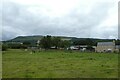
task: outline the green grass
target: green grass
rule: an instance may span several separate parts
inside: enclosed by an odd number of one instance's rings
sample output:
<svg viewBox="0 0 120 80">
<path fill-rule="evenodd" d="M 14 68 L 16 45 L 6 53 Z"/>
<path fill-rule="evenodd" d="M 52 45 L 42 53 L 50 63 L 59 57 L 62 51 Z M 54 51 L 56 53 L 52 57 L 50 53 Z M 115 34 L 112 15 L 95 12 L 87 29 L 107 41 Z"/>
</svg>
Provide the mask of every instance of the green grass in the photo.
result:
<svg viewBox="0 0 120 80">
<path fill-rule="evenodd" d="M 112 54 L 106 53 L 81 53 L 77 51 L 75 51 L 71 53 L 68 51 L 51 50 L 47 51 L 42 51 L 31 54 L 30 55 L 30 51 L 18 50 L 9 50 L 5 52 L 4 51 L 2 56 L 3 58 L 3 78 L 117 78 L 118 76 L 118 54 L 110 53 Z"/>
</svg>

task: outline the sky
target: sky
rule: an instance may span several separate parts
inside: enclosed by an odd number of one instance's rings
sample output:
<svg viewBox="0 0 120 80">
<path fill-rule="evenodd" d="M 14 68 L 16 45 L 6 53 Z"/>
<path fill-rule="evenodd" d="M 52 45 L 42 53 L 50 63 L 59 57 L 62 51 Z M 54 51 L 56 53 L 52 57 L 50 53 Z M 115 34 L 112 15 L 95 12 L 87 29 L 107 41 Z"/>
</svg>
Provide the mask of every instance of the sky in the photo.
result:
<svg viewBox="0 0 120 80">
<path fill-rule="evenodd" d="M 0 15 L 0 17 L 2 17 L 0 21 L 1 26 L 1 30 L 0 33 L 2 33 L 2 35 L 0 35 L 0 38 L 3 40 L 8 40 L 14 38 L 18 36 L 22 36 L 39 35 L 44 35 L 61 36 L 65 36 L 83 38 L 98 38 L 113 39 L 117 39 L 118 37 L 118 1 L 120 0 L 1 0 Z"/>
</svg>

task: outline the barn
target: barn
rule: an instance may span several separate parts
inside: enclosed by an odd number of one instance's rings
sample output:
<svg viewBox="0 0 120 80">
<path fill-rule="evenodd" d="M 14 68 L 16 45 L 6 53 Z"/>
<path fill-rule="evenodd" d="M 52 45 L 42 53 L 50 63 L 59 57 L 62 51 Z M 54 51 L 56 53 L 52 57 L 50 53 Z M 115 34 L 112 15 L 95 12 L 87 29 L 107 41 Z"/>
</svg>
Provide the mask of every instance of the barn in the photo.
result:
<svg viewBox="0 0 120 80">
<path fill-rule="evenodd" d="M 120 45 L 116 45 L 116 52 L 120 52 Z"/>
<path fill-rule="evenodd" d="M 114 52 L 116 48 L 114 40 L 113 42 L 99 42 L 98 41 L 97 46 L 95 50 L 97 52 Z"/>
</svg>

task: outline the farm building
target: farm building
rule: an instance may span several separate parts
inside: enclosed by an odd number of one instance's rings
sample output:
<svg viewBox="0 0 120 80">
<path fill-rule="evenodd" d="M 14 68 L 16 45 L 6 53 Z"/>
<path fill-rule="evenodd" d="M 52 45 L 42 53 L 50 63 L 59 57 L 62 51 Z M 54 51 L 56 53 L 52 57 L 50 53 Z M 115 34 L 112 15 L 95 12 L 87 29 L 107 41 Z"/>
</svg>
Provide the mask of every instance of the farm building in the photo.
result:
<svg viewBox="0 0 120 80">
<path fill-rule="evenodd" d="M 73 45 L 75 46 L 70 46 L 70 49 L 75 50 L 80 50 L 85 49 L 89 46 L 85 45 Z"/>
<path fill-rule="evenodd" d="M 83 45 L 73 45 L 75 46 L 70 46 L 70 49 L 74 50 L 87 51 L 95 51 L 96 46 L 95 48 L 95 46 Z"/>
<path fill-rule="evenodd" d="M 119 52 L 120 50 L 120 45 L 115 45 L 115 41 L 111 42 L 98 42 L 97 47 L 95 49 L 96 52 Z"/>
<path fill-rule="evenodd" d="M 70 46 L 70 49 L 75 50 L 79 50 L 79 46 Z"/>
<path fill-rule="evenodd" d="M 114 52 L 115 50 L 115 42 L 98 42 L 97 46 L 95 50 L 97 52 Z"/>
<path fill-rule="evenodd" d="M 116 47 L 116 52 L 120 52 L 120 45 L 116 45 L 116 46 L 115 49 Z"/>
</svg>

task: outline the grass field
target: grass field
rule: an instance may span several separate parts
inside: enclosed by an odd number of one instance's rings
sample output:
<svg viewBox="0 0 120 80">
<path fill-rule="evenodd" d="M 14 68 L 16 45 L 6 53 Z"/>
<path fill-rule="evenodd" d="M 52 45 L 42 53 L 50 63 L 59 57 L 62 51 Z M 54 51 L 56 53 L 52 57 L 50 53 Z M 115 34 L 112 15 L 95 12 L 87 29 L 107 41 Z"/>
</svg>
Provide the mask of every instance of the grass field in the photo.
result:
<svg viewBox="0 0 120 80">
<path fill-rule="evenodd" d="M 77 51 L 75 51 L 71 53 L 68 51 L 59 51 L 55 50 L 47 51 L 42 51 L 31 54 L 30 51 L 18 50 L 9 50 L 5 52 L 4 51 L 2 56 L 3 58 L 3 74 L 3 78 L 117 78 L 118 76 L 118 54 L 110 53 L 81 53 Z"/>
</svg>

